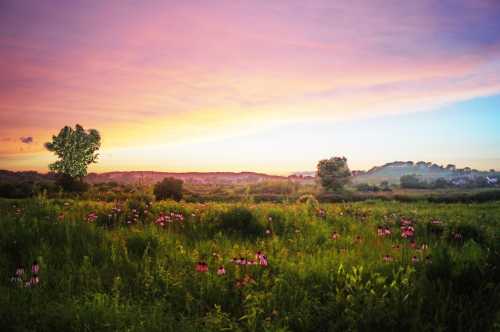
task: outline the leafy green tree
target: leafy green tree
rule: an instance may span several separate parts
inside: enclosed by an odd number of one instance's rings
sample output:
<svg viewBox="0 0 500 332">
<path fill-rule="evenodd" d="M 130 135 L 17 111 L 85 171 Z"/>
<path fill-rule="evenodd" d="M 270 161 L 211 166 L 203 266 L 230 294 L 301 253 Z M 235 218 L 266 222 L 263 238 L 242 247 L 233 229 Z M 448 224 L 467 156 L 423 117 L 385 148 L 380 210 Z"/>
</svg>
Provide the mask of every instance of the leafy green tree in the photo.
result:
<svg viewBox="0 0 500 332">
<path fill-rule="evenodd" d="M 83 127 L 77 124 L 74 129 L 68 126 L 63 127 L 57 136 L 52 136 L 52 142 L 44 143 L 47 150 L 55 153 L 59 157 L 57 161 L 49 165 L 49 169 L 59 174 L 63 174 L 72 178 L 83 178 L 87 173 L 87 168 L 89 164 L 97 162 L 98 155 L 96 152 L 100 147 L 101 138 L 99 132 L 95 129 L 90 129 L 86 131 Z"/>
<path fill-rule="evenodd" d="M 426 182 L 422 181 L 414 174 L 407 174 L 409 175 L 405 175 L 400 178 L 400 184 L 401 188 L 410 189 L 424 189 L 428 187 L 428 185 Z"/>
<path fill-rule="evenodd" d="M 86 131 L 83 127 L 77 124 L 74 129 L 68 126 L 63 127 L 57 136 L 52 135 L 52 141 L 44 144 L 47 150 L 52 152 L 59 157 L 57 161 L 49 165 L 49 169 L 55 172 L 58 184 L 66 191 L 75 192 L 82 192 L 88 190 L 88 185 L 84 183 L 82 178 L 87 174 L 87 168 L 89 164 L 97 162 L 98 155 L 96 152 L 100 147 L 101 138 L 99 132 L 93 128 Z"/>
<path fill-rule="evenodd" d="M 317 175 L 323 188 L 327 190 L 339 191 L 349 182 L 351 174 L 347 164 L 347 159 L 344 157 L 332 157 L 332 158 L 319 161 L 317 165 Z"/>
<path fill-rule="evenodd" d="M 433 187 L 437 189 L 440 189 L 449 187 L 449 183 L 446 179 L 441 177 L 441 178 L 436 179 L 433 184 Z"/>
<path fill-rule="evenodd" d="M 179 179 L 177 179 L 170 177 L 166 177 L 162 181 L 155 184 L 153 192 L 155 196 L 156 200 L 175 199 L 173 200 L 179 201 L 182 199 L 182 195 L 183 181 Z"/>
</svg>

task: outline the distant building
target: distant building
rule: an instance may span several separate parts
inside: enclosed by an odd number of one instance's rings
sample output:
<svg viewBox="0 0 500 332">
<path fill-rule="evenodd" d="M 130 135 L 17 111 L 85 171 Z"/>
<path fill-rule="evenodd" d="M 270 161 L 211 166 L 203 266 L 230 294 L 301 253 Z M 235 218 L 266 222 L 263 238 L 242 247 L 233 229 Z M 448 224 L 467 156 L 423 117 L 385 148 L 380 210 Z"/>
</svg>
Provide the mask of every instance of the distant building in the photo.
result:
<svg viewBox="0 0 500 332">
<path fill-rule="evenodd" d="M 498 183 L 498 178 L 486 176 L 486 178 L 485 178 L 488 184 L 493 185 Z"/>
</svg>

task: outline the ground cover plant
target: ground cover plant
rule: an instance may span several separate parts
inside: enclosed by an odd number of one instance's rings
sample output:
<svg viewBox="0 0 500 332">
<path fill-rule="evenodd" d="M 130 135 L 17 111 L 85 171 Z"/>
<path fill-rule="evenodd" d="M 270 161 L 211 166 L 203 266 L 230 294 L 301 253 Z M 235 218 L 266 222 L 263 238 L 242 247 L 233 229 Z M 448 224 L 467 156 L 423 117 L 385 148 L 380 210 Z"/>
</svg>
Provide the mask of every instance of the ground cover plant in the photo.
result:
<svg viewBox="0 0 500 332">
<path fill-rule="evenodd" d="M 39 196 L 31 199 L 0 201 L 0 320 L 3 331 L 222 331 L 493 331 L 500 328 L 500 204 L 496 202 L 477 204 L 444 204 L 424 202 L 395 202 L 369 201 L 353 203 L 317 203 L 312 196 L 297 203 L 191 203 L 167 201 L 153 202 L 146 197 L 121 203 L 71 199 L 49 199 Z"/>
</svg>

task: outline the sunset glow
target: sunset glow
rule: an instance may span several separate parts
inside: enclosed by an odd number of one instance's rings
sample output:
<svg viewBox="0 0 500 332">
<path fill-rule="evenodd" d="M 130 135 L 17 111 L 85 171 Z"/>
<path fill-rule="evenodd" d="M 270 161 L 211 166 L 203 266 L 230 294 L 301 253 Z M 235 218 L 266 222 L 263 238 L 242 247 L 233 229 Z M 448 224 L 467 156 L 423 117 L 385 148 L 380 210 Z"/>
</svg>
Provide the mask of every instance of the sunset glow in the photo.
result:
<svg viewBox="0 0 500 332">
<path fill-rule="evenodd" d="M 394 160 L 423 160 L 487 169 L 500 167 L 500 2 L 492 0 L 422 1 L 370 1 L 343 2 L 323 1 L 150 1 L 0 1 L 0 169 L 47 171 L 47 166 L 54 158 L 42 145 L 63 126 L 79 123 L 86 128 L 97 128 L 102 136 L 101 159 L 88 170 L 96 172 L 119 170 L 206 171 L 257 171 L 280 174 L 314 169 L 319 159 L 335 155 L 346 155 L 353 169 L 363 169 Z"/>
</svg>

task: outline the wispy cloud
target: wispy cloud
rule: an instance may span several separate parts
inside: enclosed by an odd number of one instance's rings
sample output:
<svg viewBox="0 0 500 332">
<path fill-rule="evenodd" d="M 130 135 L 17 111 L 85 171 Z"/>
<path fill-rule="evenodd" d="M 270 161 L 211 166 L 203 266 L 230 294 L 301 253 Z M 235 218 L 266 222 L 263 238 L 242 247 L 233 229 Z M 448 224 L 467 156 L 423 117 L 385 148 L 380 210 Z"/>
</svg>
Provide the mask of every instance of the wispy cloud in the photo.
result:
<svg viewBox="0 0 500 332">
<path fill-rule="evenodd" d="M 25 144 L 30 144 L 34 142 L 33 137 L 29 136 L 23 136 L 25 137 L 20 137 L 20 141 Z"/>
</svg>

